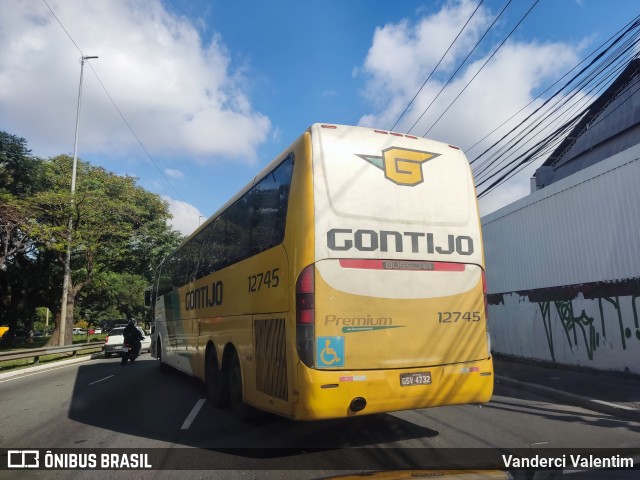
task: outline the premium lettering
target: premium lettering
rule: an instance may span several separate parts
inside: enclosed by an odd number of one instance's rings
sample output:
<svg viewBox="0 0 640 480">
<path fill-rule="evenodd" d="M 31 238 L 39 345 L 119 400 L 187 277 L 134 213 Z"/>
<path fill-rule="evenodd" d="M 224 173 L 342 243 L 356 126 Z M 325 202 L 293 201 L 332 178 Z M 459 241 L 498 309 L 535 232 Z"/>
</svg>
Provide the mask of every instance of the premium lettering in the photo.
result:
<svg viewBox="0 0 640 480">
<path fill-rule="evenodd" d="M 389 326 L 393 325 L 393 319 L 389 317 L 385 317 L 375 318 L 368 315 L 364 317 L 339 317 L 335 315 L 325 315 L 325 325 L 330 326 Z"/>
</svg>

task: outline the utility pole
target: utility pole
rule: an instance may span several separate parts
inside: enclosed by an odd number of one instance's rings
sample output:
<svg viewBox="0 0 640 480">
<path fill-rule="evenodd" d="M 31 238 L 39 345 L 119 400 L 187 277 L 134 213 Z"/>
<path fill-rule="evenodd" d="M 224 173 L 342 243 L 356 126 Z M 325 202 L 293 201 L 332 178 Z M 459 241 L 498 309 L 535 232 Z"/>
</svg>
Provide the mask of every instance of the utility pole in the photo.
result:
<svg viewBox="0 0 640 480">
<path fill-rule="evenodd" d="M 68 293 L 71 273 L 71 247 L 73 223 L 73 217 L 71 212 L 68 220 L 67 243 L 67 248 L 64 269 L 63 290 L 62 294 L 59 333 L 59 345 L 65 345 L 66 322 Z M 84 64 L 87 60 L 99 58 L 96 56 L 81 56 L 81 67 L 78 98 L 73 159 L 71 186 L 71 205 L 73 208 L 76 183 L 77 159 L 77 151 L 79 132 L 79 122 L 80 118 L 82 89 Z"/>
</svg>

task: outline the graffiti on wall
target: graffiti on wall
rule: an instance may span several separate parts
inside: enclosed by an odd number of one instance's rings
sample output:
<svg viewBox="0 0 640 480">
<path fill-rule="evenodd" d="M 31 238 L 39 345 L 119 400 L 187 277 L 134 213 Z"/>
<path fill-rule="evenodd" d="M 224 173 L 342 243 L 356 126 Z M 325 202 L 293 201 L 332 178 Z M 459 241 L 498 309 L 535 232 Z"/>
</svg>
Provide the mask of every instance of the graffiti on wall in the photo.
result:
<svg viewBox="0 0 640 480">
<path fill-rule="evenodd" d="M 616 349 L 627 350 L 635 340 L 640 341 L 640 321 L 639 314 L 640 292 L 640 278 L 616 282 L 597 282 L 593 283 L 515 292 L 529 301 L 537 303 L 541 314 L 546 340 L 552 360 L 556 362 L 555 342 L 566 341 L 571 351 L 584 349 L 589 360 L 594 360 L 594 354 L 606 345 Z M 590 312 L 593 316 L 589 315 L 585 309 L 576 310 L 576 300 L 580 293 L 585 300 L 598 301 L 598 310 Z M 504 304 L 503 294 L 489 295 L 489 303 L 495 305 Z M 563 339 L 554 338 L 554 330 L 557 336 L 558 328 L 554 329 L 553 321 L 559 321 L 562 328 L 560 335 Z"/>
<path fill-rule="evenodd" d="M 603 302 L 607 302 L 613 306 L 616 314 L 616 319 L 619 330 L 614 335 L 620 339 L 620 346 L 626 351 L 628 342 L 633 336 L 632 328 L 624 326 L 619 297 L 604 297 L 597 299 L 600 313 L 600 331 L 596 328 L 595 319 L 582 310 L 579 315 L 575 314 L 573 300 L 537 302 L 540 310 L 551 357 L 555 362 L 555 355 L 553 339 L 552 318 L 552 305 L 554 306 L 565 334 L 567 343 L 571 349 L 583 345 L 589 360 L 593 360 L 594 353 L 604 342 L 607 337 L 605 317 Z M 635 336 L 640 342 L 640 328 L 638 314 L 637 302 L 640 296 L 630 296 L 635 330 Z"/>
</svg>

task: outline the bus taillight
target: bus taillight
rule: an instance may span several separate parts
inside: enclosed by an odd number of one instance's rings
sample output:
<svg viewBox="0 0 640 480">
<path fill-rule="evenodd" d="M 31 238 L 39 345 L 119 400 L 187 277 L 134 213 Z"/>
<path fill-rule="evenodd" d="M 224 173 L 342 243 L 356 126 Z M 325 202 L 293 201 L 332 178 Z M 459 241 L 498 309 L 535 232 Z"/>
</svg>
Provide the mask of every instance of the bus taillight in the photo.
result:
<svg viewBox="0 0 640 480">
<path fill-rule="evenodd" d="M 315 325 L 315 266 L 309 265 L 301 272 L 296 283 L 296 339 L 298 355 L 303 363 L 309 367 L 314 367 L 314 347 Z"/>
</svg>

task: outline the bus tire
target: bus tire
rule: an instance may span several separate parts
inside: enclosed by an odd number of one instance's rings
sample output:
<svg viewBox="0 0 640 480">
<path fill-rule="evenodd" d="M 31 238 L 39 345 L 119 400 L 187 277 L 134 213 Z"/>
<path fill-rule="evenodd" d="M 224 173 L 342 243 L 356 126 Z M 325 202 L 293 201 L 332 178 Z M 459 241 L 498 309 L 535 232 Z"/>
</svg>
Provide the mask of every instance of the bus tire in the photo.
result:
<svg viewBox="0 0 640 480">
<path fill-rule="evenodd" d="M 212 348 L 207 355 L 205 366 L 205 386 L 208 399 L 215 408 L 223 408 L 229 406 L 229 389 L 228 376 L 224 370 L 219 369 L 216 355 L 215 348 Z"/>
<path fill-rule="evenodd" d="M 159 363 L 160 369 L 162 373 L 168 373 L 169 371 L 169 366 L 162 361 L 163 357 L 163 353 L 161 341 L 158 339 L 156 344 L 157 350 L 157 357 L 159 361 Z"/>
<path fill-rule="evenodd" d="M 260 412 L 257 409 L 243 402 L 242 375 L 240 362 L 236 352 L 233 352 L 230 362 L 228 375 L 229 381 L 229 399 L 231 407 L 236 417 L 243 421 L 249 421 L 258 417 Z"/>
</svg>

